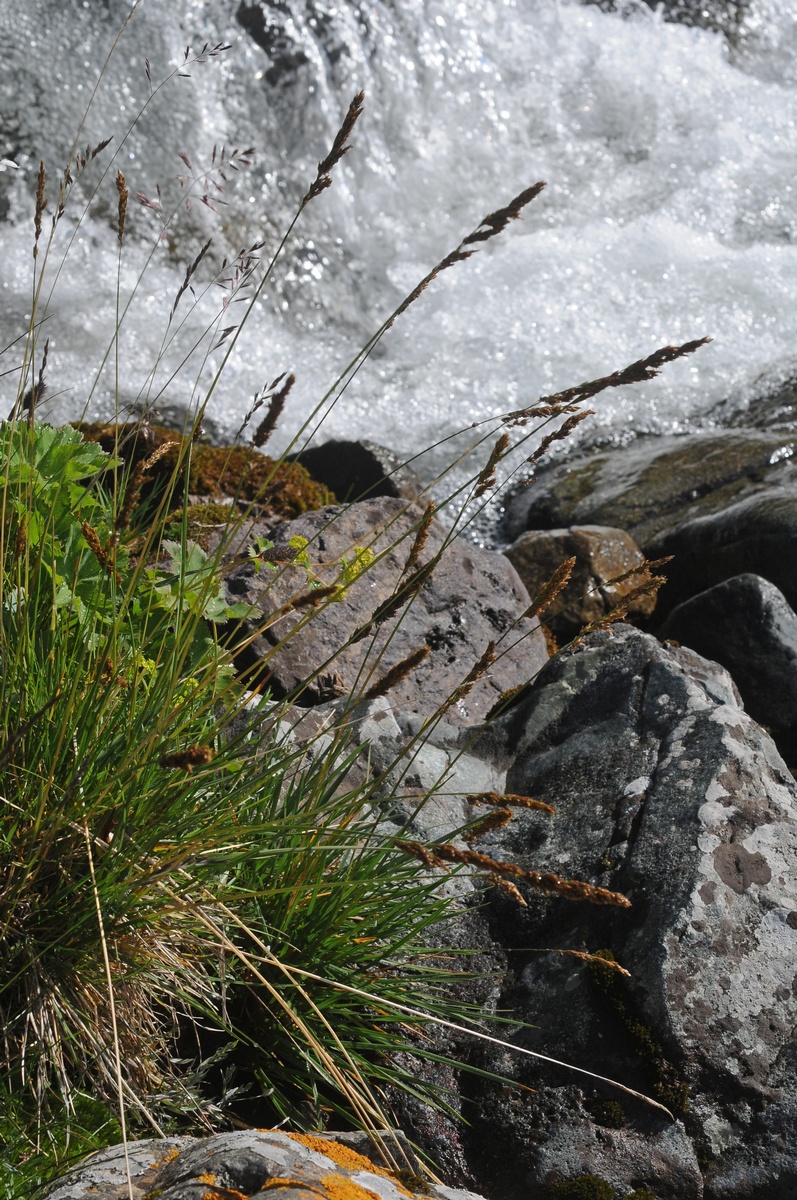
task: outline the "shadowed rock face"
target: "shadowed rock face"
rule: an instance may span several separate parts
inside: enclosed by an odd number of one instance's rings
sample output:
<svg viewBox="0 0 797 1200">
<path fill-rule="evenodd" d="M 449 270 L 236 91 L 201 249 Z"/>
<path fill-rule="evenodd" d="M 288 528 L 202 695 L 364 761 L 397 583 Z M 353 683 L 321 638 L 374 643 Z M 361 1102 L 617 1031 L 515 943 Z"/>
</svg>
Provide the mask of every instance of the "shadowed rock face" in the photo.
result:
<svg viewBox="0 0 797 1200">
<path fill-rule="evenodd" d="M 797 616 L 780 590 L 767 580 L 753 573 L 744 573 L 724 581 L 688 600 L 673 610 L 658 635 L 663 639 L 672 639 L 723 665 L 731 672 L 750 715 L 773 732 L 787 761 L 793 760 L 797 730 Z"/>
</svg>

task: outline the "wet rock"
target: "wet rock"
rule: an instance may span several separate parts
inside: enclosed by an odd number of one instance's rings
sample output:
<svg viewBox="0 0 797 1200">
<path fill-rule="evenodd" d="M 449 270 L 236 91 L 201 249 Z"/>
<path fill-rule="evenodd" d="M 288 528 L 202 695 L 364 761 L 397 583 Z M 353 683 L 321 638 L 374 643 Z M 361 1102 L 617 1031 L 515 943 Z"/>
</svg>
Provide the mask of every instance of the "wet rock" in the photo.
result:
<svg viewBox="0 0 797 1200">
<path fill-rule="evenodd" d="M 417 475 L 395 452 L 367 439 L 356 441 L 332 440 L 315 447 L 311 447 L 289 457 L 289 461 L 299 462 L 313 478 L 327 487 L 340 502 L 383 496 L 417 499 L 424 488 Z"/>
<path fill-rule="evenodd" d="M 721 664 L 731 673 L 750 715 L 776 735 L 781 735 L 793 742 L 797 734 L 797 616 L 777 587 L 759 576 L 749 573 L 733 577 L 688 600 L 676 608 L 659 631 L 660 639 L 672 639 Z"/>
<path fill-rule="evenodd" d="M 504 1200 L 527 1195 L 548 1180 L 594 1170 L 620 1192 L 646 1185 L 656 1196 L 698 1198 L 704 1193 L 695 1154 L 703 1165 L 706 1198 L 774 1200 L 797 1194 L 797 1148 L 783 1133 L 797 1104 L 797 1001 L 793 979 L 797 943 L 797 787 L 767 734 L 745 713 L 727 671 L 684 648 L 667 647 L 629 626 L 591 636 L 577 652 L 550 661 L 526 702 L 497 723 L 517 756 L 507 775 L 507 788 L 555 804 L 556 818 L 523 811 L 505 829 L 488 835 L 480 848 L 530 867 L 592 882 L 625 894 L 633 904 L 628 909 L 571 903 L 526 891 L 527 910 L 493 898 L 491 929 L 515 967 L 499 1004 L 525 1025 L 514 1037 L 518 1044 L 626 1083 L 663 1103 L 678 1119 L 678 1125 L 620 1092 L 542 1064 L 527 1065 L 509 1054 L 487 1055 L 484 1063 L 537 1090 L 532 1098 L 489 1083 L 473 1095 L 474 1146 Z M 562 948 L 609 952 L 633 974 L 629 981 L 608 967 L 548 952 Z"/>
<path fill-rule="evenodd" d="M 749 429 L 641 439 L 625 447 L 578 456 L 539 471 L 533 485 L 519 490 L 507 503 L 506 536 L 512 540 L 528 529 L 547 529 L 586 524 L 610 525 L 627 530 L 645 552 L 687 521 L 714 514 L 776 486 L 787 486 L 795 481 L 794 441 L 789 430 L 757 431 Z"/>
<path fill-rule="evenodd" d="M 384 498 L 360 502 L 349 507 L 327 507 L 278 526 L 255 526 L 254 532 L 267 535 L 280 546 L 297 536 L 307 539 L 313 574 L 326 586 L 340 580 L 343 560 L 353 561 L 356 547 L 368 547 L 378 560 L 347 586 L 344 597 L 318 610 L 298 635 L 286 636 L 311 608 L 290 612 L 256 636 L 239 664 L 265 679 L 277 697 L 296 692 L 299 703 L 317 703 L 322 699 L 315 681 L 311 693 L 303 686 L 334 669 L 338 693 L 367 688 L 418 649 L 429 647 L 427 659 L 389 690 L 391 704 L 408 713 L 431 715 L 463 681 L 492 641 L 506 640 L 499 646 L 500 656 L 468 694 L 447 710 L 446 719 L 461 724 L 476 723 L 503 692 L 530 679 L 548 658 L 539 624 L 519 617 L 530 601 L 512 566 L 503 555 L 480 549 L 461 539 L 452 539 L 412 603 L 380 627 L 373 646 L 369 636 L 342 650 L 346 642 L 396 590 L 422 511 L 399 499 Z M 258 608 L 265 616 L 309 590 L 304 568 L 288 564 L 276 575 L 243 562 L 224 576 L 229 602 L 244 601 Z M 444 544 L 447 534 L 443 526 L 434 520 L 422 558 L 425 565 Z"/>
<path fill-rule="evenodd" d="M 751 6 L 751 0 L 662 0 L 646 0 L 650 8 L 662 10 L 665 20 L 693 27 L 697 27 L 724 33 L 735 41 L 739 35 L 739 29 Z M 615 12 L 633 11 L 633 7 L 620 0 L 584 0 L 588 3 L 596 3 L 604 11 Z"/>
<path fill-rule="evenodd" d="M 665 610 L 726 579 L 751 572 L 764 577 L 781 590 L 792 608 L 797 607 L 797 483 L 790 486 L 765 487 L 719 511 L 696 517 L 652 539 L 647 547 L 652 556 L 673 555 L 673 562 L 667 565 L 668 586 L 661 593 L 660 610 Z"/>
<path fill-rule="evenodd" d="M 765 376 L 756 381 L 754 394 L 749 398 L 730 397 L 716 405 L 707 415 L 708 419 L 724 428 L 782 429 L 794 432 L 797 427 L 797 375 L 784 380 Z"/>
<path fill-rule="evenodd" d="M 128 1148 L 134 1197 L 158 1196 L 160 1200 L 214 1200 L 229 1196 L 265 1196 L 274 1188 L 287 1200 L 307 1200 L 311 1197 L 333 1200 L 403 1200 L 418 1193 L 407 1186 L 406 1175 L 400 1179 L 387 1170 L 379 1148 L 363 1135 L 306 1135 L 252 1130 L 215 1135 L 204 1139 L 180 1138 L 132 1143 Z M 128 1193 L 124 1148 L 120 1146 L 97 1153 L 45 1192 L 45 1200 L 115 1200 Z M 414 1177 L 420 1164 L 400 1134 L 383 1139 L 390 1158 Z M 470 1192 L 424 1184 L 421 1194 L 444 1200 L 479 1200 Z"/>
<path fill-rule="evenodd" d="M 593 524 L 569 528 L 525 532 L 505 552 L 531 596 L 535 596 L 562 563 L 569 557 L 576 557 L 576 563 L 567 586 L 541 616 L 560 644 L 567 642 L 589 623 L 600 620 L 625 595 L 641 581 L 638 575 L 614 585 L 608 582 L 623 575 L 643 561 L 643 555 L 631 536 L 623 530 Z M 655 596 L 645 595 L 634 602 L 629 609 L 629 616 L 645 618 L 652 613 L 656 602 Z"/>
</svg>

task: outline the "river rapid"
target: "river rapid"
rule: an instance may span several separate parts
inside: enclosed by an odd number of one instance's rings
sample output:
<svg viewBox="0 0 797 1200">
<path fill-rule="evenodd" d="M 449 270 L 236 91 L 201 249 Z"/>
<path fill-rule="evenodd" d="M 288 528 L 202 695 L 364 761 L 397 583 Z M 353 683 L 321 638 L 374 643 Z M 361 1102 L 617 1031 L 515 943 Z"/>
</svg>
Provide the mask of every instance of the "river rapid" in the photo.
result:
<svg viewBox="0 0 797 1200">
<path fill-rule="evenodd" d="M 591 432 L 620 441 L 636 431 L 681 431 L 711 423 L 713 406 L 731 396 L 741 405 L 768 380 L 789 377 L 797 360 L 797 14 L 793 0 L 760 0 L 732 35 L 671 23 L 641 3 L 613 13 L 563 0 L 348 0 L 280 0 L 265 8 L 221 0 L 140 0 L 109 61 L 86 118 L 86 104 L 130 5 L 114 0 L 0 0 L 2 161 L 0 176 L 0 341 L 7 346 L 24 331 L 31 312 L 33 214 L 39 158 L 47 163 L 49 201 L 36 268 L 41 268 L 57 186 L 78 129 L 80 147 L 113 137 L 75 184 L 50 250 L 37 314 L 49 339 L 47 414 L 54 420 L 112 416 L 119 404 L 189 405 L 205 394 L 232 336 L 201 338 L 203 329 L 233 327 L 247 307 L 218 286 L 223 260 L 260 241 L 264 262 L 276 248 L 358 88 L 366 91 L 365 110 L 332 185 L 302 215 L 251 313 L 210 401 L 208 415 L 227 436 L 238 431 L 257 391 L 286 370 L 297 377 L 275 444 L 315 436 L 370 436 L 409 456 L 461 429 L 645 356 L 661 345 L 711 335 L 713 342 L 651 382 L 601 396 Z M 500 237 L 436 281 L 388 333 L 333 407 L 321 403 L 337 376 L 408 290 L 490 212 L 539 179 L 548 187 Z M 121 261 L 116 236 L 116 169 L 122 169 L 132 196 Z M 214 239 L 169 325 L 172 304 L 201 245 Z M 222 149 L 254 149 L 250 165 L 217 173 Z M 6 394 L 13 399 L 20 342 L 0 358 Z M 420 462 L 428 479 L 442 466 L 448 447 Z M 195 63 L 203 45 L 230 47 Z M 113 328 L 133 296 L 115 341 Z"/>
</svg>

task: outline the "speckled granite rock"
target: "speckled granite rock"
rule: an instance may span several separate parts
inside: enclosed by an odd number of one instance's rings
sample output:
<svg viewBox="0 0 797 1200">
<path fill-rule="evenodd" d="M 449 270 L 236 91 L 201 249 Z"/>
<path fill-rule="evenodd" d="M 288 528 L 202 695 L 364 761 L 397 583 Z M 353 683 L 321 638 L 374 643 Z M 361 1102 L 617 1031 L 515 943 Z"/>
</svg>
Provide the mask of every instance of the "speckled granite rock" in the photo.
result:
<svg viewBox="0 0 797 1200">
<path fill-rule="evenodd" d="M 397 1161 L 411 1163 L 408 1173 L 397 1177 L 337 1138 L 363 1145 L 361 1135 L 292 1135 L 279 1132 L 237 1131 L 200 1139 L 180 1138 L 133 1143 L 127 1149 L 134 1200 L 157 1196 L 159 1200 L 227 1200 L 278 1195 L 285 1200 L 402 1200 L 419 1194 L 414 1172 L 418 1161 L 402 1147 Z M 46 1191 L 44 1200 L 118 1200 L 129 1195 L 124 1148 L 119 1145 L 91 1157 Z M 420 1182 L 420 1194 L 443 1200 L 479 1200 L 474 1193 Z"/>
<path fill-rule="evenodd" d="M 417 649 L 428 645 L 431 651 L 424 662 L 390 691 L 391 702 L 405 711 L 429 716 L 463 680 L 492 640 L 499 641 L 529 604 L 528 595 L 509 561 L 499 553 L 482 550 L 461 538 L 454 538 L 412 604 L 382 626 L 372 649 L 370 636 L 341 651 L 347 640 L 393 592 L 401 576 L 422 510 L 396 498 L 379 498 L 344 507 L 332 506 L 275 527 L 254 527 L 251 533 L 265 534 L 281 545 L 297 535 L 306 539 L 314 571 L 325 584 L 338 580 L 341 560 L 358 545 L 384 556 L 351 584 L 344 599 L 324 607 L 299 635 L 285 640 L 289 629 L 307 610 L 287 615 L 277 624 L 256 636 L 241 663 L 267 678 L 274 695 L 286 695 L 307 681 L 314 681 L 299 697 L 302 705 L 329 698 L 317 677 L 334 656 L 334 694 L 340 695 L 377 678 Z M 487 712 L 502 691 L 529 680 L 548 658 L 539 623 L 524 618 L 501 647 L 500 657 L 465 699 L 449 710 L 447 719 L 462 724 L 476 723 Z M 248 563 L 234 567 L 224 578 L 229 601 L 245 601 L 267 614 L 308 588 L 302 568 L 286 566 L 277 579 L 264 571 L 257 575 Z M 446 538 L 446 529 L 435 519 L 421 561 L 427 564 Z M 362 671 L 367 652 L 375 668 Z"/>
</svg>

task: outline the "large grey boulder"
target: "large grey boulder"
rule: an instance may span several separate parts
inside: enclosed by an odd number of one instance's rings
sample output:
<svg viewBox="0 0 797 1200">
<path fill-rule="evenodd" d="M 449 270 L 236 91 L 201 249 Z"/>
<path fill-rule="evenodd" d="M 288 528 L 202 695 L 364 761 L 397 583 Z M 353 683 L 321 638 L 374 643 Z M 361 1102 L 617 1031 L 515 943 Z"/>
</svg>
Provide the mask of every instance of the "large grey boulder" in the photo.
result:
<svg viewBox="0 0 797 1200">
<path fill-rule="evenodd" d="M 484 716 L 504 691 L 529 680 L 548 659 L 545 643 L 538 622 L 520 618 L 530 599 L 509 561 L 499 553 L 483 550 L 461 538 L 450 538 L 444 526 L 434 519 L 420 562 L 426 565 L 445 544 L 442 557 L 412 602 L 380 627 L 373 643 L 370 635 L 348 646 L 348 639 L 396 592 L 423 509 L 396 498 L 378 498 L 343 507 L 330 506 L 276 526 L 253 526 L 249 535 L 266 534 L 282 547 L 298 536 L 305 539 L 313 572 L 324 585 L 338 581 L 343 560 L 353 561 L 358 546 L 372 551 L 377 561 L 347 587 L 344 597 L 316 611 L 306 608 L 288 613 L 259 633 L 260 617 L 248 622 L 254 639 L 239 664 L 250 671 L 250 679 L 265 679 L 277 697 L 296 692 L 300 704 L 316 703 L 357 690 L 361 692 L 418 649 L 429 648 L 428 658 L 390 690 L 391 704 L 406 712 L 430 716 L 461 683 L 494 640 L 499 656 L 470 692 L 447 711 L 447 720 L 462 724 L 474 723 Z M 260 611 L 264 620 L 293 598 L 309 591 L 304 569 L 285 565 L 276 576 L 243 562 L 225 573 L 225 586 L 229 601 L 245 601 Z M 310 612 L 314 615 L 297 634 L 291 632 Z"/>
<path fill-rule="evenodd" d="M 527 910 L 494 898 L 492 925 L 515 967 L 502 1001 L 525 1026 L 515 1035 L 518 1044 L 616 1079 L 655 1097 L 673 1112 L 677 1125 L 618 1092 L 540 1065 L 521 1066 L 509 1055 L 488 1056 L 485 1064 L 509 1072 L 536 1093 L 526 1097 L 486 1083 L 474 1108 L 474 1143 L 481 1158 L 480 1178 L 491 1171 L 503 1200 L 527 1195 L 547 1181 L 597 1172 L 622 1194 L 645 1185 L 658 1197 L 715 1200 L 780 1200 L 797 1195 L 797 985 L 797 787 L 768 735 L 746 715 L 728 673 L 687 650 L 667 646 L 626 626 L 593 636 L 576 652 L 550 661 L 525 703 L 500 721 L 507 747 L 516 750 L 506 788 L 556 805 L 556 818 L 520 811 L 508 827 L 487 837 L 481 848 L 529 867 L 581 878 L 626 894 L 630 909 L 594 907 L 527 893 Z M 606 967 L 547 952 L 566 948 L 610 953 L 633 974 L 630 981 Z"/>
<path fill-rule="evenodd" d="M 160 1200 L 229 1200 L 233 1197 L 268 1196 L 277 1191 L 284 1200 L 308 1200 L 309 1196 L 329 1200 L 403 1200 L 416 1194 L 384 1165 L 392 1159 L 399 1169 L 418 1169 L 417 1160 L 401 1138 L 384 1137 L 388 1158 L 382 1158 L 375 1144 L 361 1135 L 299 1135 L 251 1130 L 220 1134 L 205 1138 L 178 1138 L 140 1142 L 99 1152 L 46 1191 L 44 1200 L 118 1200 L 131 1194 L 127 1184 L 129 1166 L 134 1198 L 156 1197 Z M 443 1200 L 480 1200 L 471 1192 L 425 1183 L 421 1194 Z"/>
</svg>

